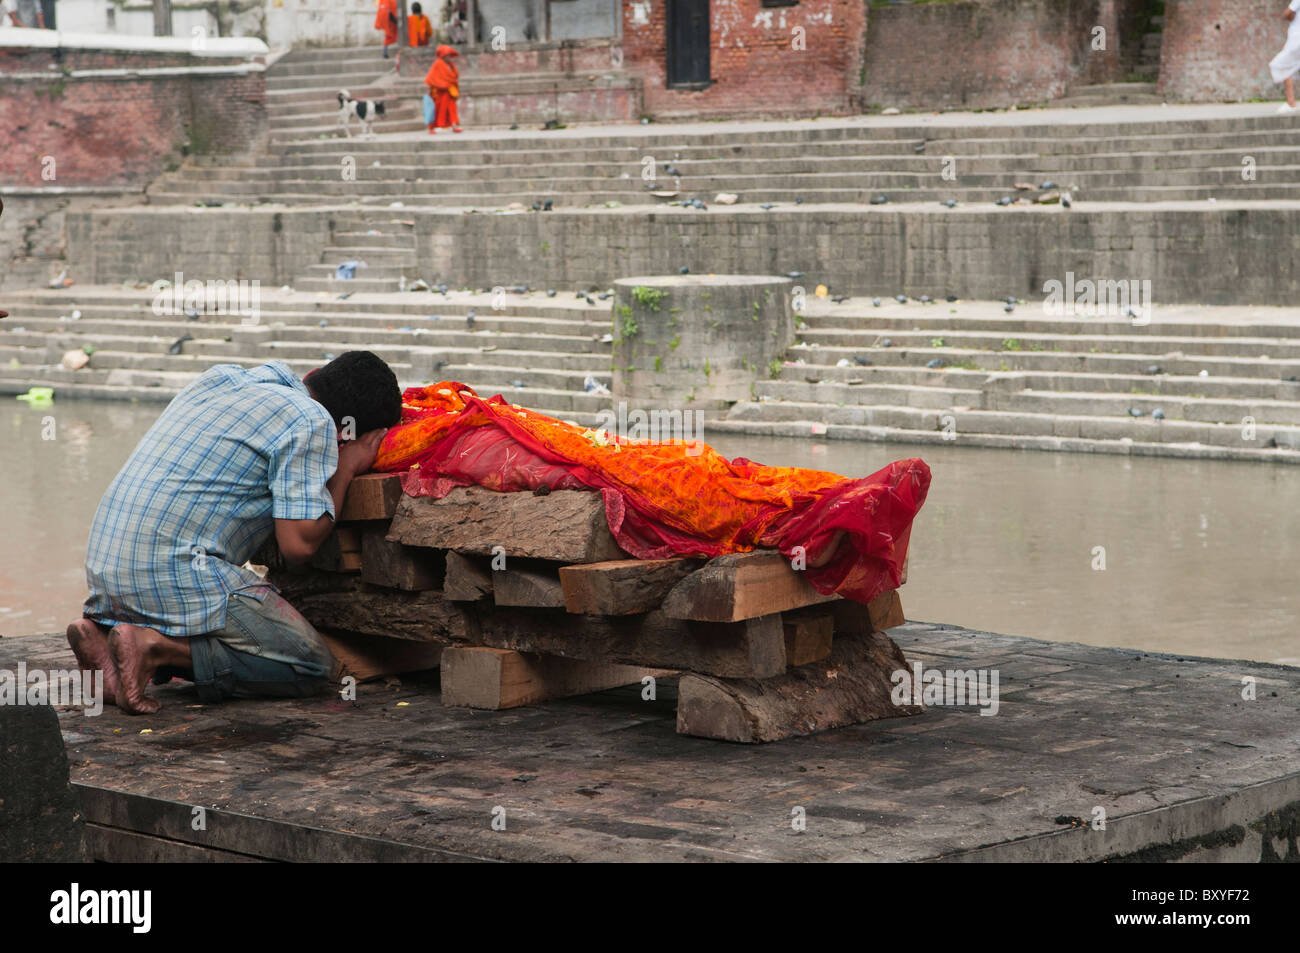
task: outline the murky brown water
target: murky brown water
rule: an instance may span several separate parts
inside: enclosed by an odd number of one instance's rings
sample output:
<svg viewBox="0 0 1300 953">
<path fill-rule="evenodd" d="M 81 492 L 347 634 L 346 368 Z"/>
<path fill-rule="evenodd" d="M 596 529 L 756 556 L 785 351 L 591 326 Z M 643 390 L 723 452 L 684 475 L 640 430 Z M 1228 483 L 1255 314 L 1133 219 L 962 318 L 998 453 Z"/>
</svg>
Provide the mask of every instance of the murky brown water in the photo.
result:
<svg viewBox="0 0 1300 953">
<path fill-rule="evenodd" d="M 899 457 L 921 456 L 935 471 L 931 494 L 916 524 L 904 605 L 908 618 L 947 622 L 1005 633 L 1149 650 L 1300 664 L 1300 471 L 1282 466 L 932 447 L 761 439 L 721 435 L 710 441 L 722 451 L 767 463 L 808 466 L 862 476 Z M 162 406 L 63 401 L 41 410 L 0 396 L 0 488 L 0 636 L 59 630 L 80 612 L 87 527 L 102 492 Z M 1105 571 L 1093 570 L 1095 546 L 1105 548 Z"/>
</svg>

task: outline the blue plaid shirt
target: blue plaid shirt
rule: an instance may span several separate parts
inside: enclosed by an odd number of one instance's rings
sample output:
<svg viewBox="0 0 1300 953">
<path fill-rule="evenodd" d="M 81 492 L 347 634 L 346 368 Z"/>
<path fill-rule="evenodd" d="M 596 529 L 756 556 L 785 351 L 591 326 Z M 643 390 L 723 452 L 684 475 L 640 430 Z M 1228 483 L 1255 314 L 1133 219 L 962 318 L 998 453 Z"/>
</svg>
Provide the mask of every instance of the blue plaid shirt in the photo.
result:
<svg viewBox="0 0 1300 953">
<path fill-rule="evenodd" d="M 242 567 L 274 531 L 274 519 L 315 519 L 326 513 L 334 516 L 334 503 L 326 485 L 338 467 L 337 431 L 332 419 L 285 363 L 276 361 L 251 369 L 233 365 L 213 366 L 180 392 L 144 436 L 106 492 L 97 509 L 89 537 L 86 571 L 90 593 L 84 614 L 102 624 L 128 623 L 151 627 L 170 637 L 190 637 L 223 629 L 229 593 L 266 585 L 254 573 Z"/>
</svg>

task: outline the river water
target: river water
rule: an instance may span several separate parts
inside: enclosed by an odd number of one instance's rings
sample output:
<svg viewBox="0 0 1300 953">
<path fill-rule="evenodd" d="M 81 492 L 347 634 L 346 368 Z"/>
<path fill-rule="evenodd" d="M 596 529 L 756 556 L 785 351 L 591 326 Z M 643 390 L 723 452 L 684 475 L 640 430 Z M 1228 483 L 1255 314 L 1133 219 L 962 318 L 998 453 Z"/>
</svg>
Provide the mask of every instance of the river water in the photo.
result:
<svg viewBox="0 0 1300 953">
<path fill-rule="evenodd" d="M 1011 634 L 1175 653 L 1300 664 L 1300 471 L 1279 465 L 841 442 L 719 435 L 710 441 L 722 452 L 772 464 L 808 466 L 856 476 L 870 474 L 894 458 L 920 456 L 933 468 L 933 486 L 913 531 L 908 583 L 901 592 L 907 617 Z M 0 396 L 0 539 L 0 635 L 7 637 L 60 630 L 78 614 L 85 587 L 82 569 L 88 527 L 100 495 L 163 405 L 61 401 L 43 410 Z"/>
</svg>

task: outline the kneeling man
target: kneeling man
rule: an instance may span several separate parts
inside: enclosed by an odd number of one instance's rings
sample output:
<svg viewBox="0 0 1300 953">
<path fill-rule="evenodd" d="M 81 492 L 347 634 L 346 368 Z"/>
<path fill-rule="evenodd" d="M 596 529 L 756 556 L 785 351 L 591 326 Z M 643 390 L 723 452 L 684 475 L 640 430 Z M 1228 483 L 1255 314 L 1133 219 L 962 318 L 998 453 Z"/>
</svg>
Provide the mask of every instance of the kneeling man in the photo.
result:
<svg viewBox="0 0 1300 953">
<path fill-rule="evenodd" d="M 373 353 L 353 350 L 299 380 L 285 363 L 276 361 L 249 370 L 232 364 L 212 367 L 179 393 L 142 439 L 99 503 L 89 537 L 86 571 L 90 591 L 82 618 L 68 627 L 67 636 L 82 668 L 103 670 L 106 700 L 134 714 L 158 712 L 162 703 L 144 692 L 151 679 L 175 674 L 193 680 L 203 701 L 256 696 L 302 697 L 326 689 L 334 673 L 334 658 L 318 633 L 275 589 L 243 566 L 273 533 L 287 562 L 306 563 L 330 533 L 352 477 L 370 470 L 386 430 L 400 421 L 401 395 L 394 372 Z"/>
</svg>

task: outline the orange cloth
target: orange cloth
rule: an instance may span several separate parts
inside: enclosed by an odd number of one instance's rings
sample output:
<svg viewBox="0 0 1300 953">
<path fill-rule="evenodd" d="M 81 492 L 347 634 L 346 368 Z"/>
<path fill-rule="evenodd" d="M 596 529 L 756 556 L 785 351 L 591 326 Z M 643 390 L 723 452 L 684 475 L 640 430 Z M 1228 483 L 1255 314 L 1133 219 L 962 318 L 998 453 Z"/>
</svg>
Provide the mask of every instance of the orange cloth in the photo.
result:
<svg viewBox="0 0 1300 953">
<path fill-rule="evenodd" d="M 384 31 L 384 46 L 391 45 L 398 41 L 397 0 L 377 0 L 377 12 L 374 24 L 374 29 Z"/>
<path fill-rule="evenodd" d="M 431 25 L 426 15 L 422 14 L 416 15 L 408 15 L 408 45 L 413 47 L 429 45 L 432 36 Z"/>
<path fill-rule="evenodd" d="M 900 460 L 861 480 L 804 468 L 764 466 L 742 458 L 728 460 L 709 447 L 670 442 L 650 443 L 611 438 L 507 403 L 499 396 L 484 400 L 461 382 L 444 382 L 404 392 L 402 422 L 386 434 L 374 468 L 386 472 L 406 471 L 402 486 L 409 495 L 443 496 L 455 486 L 476 484 L 500 491 L 579 489 L 601 490 L 610 529 L 622 548 L 639 558 L 697 555 L 712 556 L 770 546 L 806 562 L 809 581 L 815 588 L 865 602 L 899 585 L 913 519 L 927 495 L 931 472 L 920 459 Z"/>
<path fill-rule="evenodd" d="M 460 126 L 457 106 L 459 74 L 457 68 L 449 61 L 458 54 L 455 49 L 444 44 L 436 48 L 436 57 L 425 77 L 425 81 L 435 102 L 435 116 L 434 127 Z"/>
</svg>

